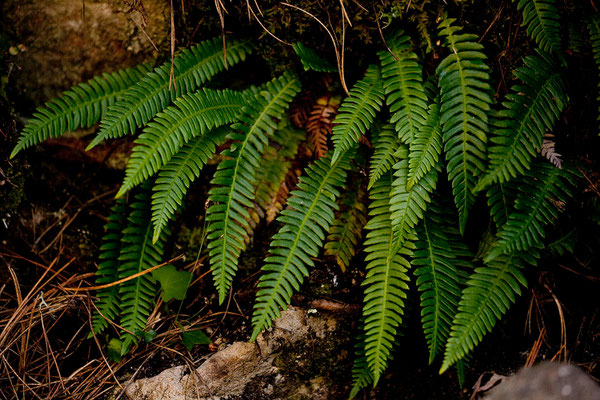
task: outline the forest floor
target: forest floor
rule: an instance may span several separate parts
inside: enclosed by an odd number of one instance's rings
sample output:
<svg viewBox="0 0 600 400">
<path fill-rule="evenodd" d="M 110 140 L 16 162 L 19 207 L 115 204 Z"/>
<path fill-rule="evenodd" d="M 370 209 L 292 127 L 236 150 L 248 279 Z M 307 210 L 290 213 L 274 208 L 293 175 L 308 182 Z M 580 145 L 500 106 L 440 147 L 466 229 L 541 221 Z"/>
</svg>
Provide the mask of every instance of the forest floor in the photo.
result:
<svg viewBox="0 0 600 400">
<path fill-rule="evenodd" d="M 242 259 L 228 299 L 221 307 L 209 274 L 202 237 L 205 225 L 203 218 L 208 182 L 216 166 L 210 166 L 191 188 L 184 210 L 177 218 L 165 259 L 176 259 L 175 266 L 195 273 L 185 301 L 166 304 L 159 300 L 148 324 L 158 335 L 148 343 L 142 342 L 119 362 L 111 361 L 105 337 L 89 337 L 94 298 L 95 272 L 103 228 L 123 176 L 123 170 L 132 141 L 120 140 L 84 153 L 86 131 L 60 140 L 51 140 L 12 161 L 8 159 L 21 125 L 20 117 L 30 116 L 34 106 L 108 67 L 134 65 L 146 59 L 153 50 L 140 33 L 134 38 L 135 22 L 127 20 L 126 30 L 116 17 L 103 2 L 90 2 L 86 19 L 78 29 L 54 18 L 71 18 L 74 22 L 81 12 L 80 3 L 68 0 L 55 2 L 61 8 L 44 20 L 36 2 L 11 1 L 7 2 L 26 13 L 5 13 L 16 36 L 37 35 L 31 42 L 42 39 L 37 49 L 51 59 L 43 59 L 45 87 L 35 78 L 41 69 L 33 55 L 34 45 L 15 58 L 23 67 L 20 92 L 9 104 L 0 92 L 0 399 L 123 399 L 125 386 L 135 379 L 154 376 L 164 369 L 181 364 L 196 368 L 210 355 L 236 341 L 247 341 L 250 336 L 250 320 L 259 274 L 272 234 L 277 231 L 277 224 L 262 225 Z M 567 361 L 575 364 L 600 381 L 600 272 L 595 265 L 598 240 L 582 228 L 575 252 L 555 255 L 541 259 L 538 266 L 527 272 L 528 286 L 512 308 L 470 356 L 462 388 L 453 369 L 439 376 L 439 364 L 429 365 L 425 340 L 421 329 L 419 304 L 408 303 L 403 333 L 390 366 L 376 388 L 359 393 L 358 399 L 476 399 L 478 379 L 484 382 L 494 374 L 507 375 L 524 366 L 546 360 Z M 363 298 L 364 254 L 357 254 L 355 264 L 343 273 L 332 259 L 319 259 L 300 295 L 292 298 L 293 306 L 333 316 L 339 321 L 340 332 L 318 349 L 299 348 L 280 357 L 278 365 L 290 382 L 310 384 L 317 377 L 331 399 L 347 399 L 352 381 L 351 372 Z M 155 23 L 163 56 L 169 54 L 168 26 L 163 1 L 145 1 L 148 11 L 156 3 L 162 20 Z M 181 344 L 181 323 L 187 329 L 202 329 L 213 343 L 196 346 L 190 352 Z M 199 40 L 199 29 L 220 33 L 219 20 L 211 13 L 207 23 L 178 28 L 178 34 L 190 36 L 182 44 Z M 95 42 L 82 37 L 91 31 L 95 8 L 100 14 L 98 27 L 114 21 L 116 32 Z M 502 24 L 519 26 L 506 12 L 486 37 L 490 41 Z M 593 146 L 567 138 L 577 155 L 595 151 Z M 477 14 L 477 24 L 491 24 L 501 12 L 485 9 L 486 19 Z M 593 216 L 582 214 L 580 210 L 570 215 L 577 226 L 582 220 L 597 225 Z M 598 200 L 600 176 L 586 177 Z M 505 64 L 513 61 L 503 45 L 495 48 Z M 67 30 L 68 35 L 57 35 L 49 29 Z M 130 48 L 141 47 L 140 53 L 132 57 Z M 415 287 L 407 298 L 418 299 Z M 122 8 L 122 0 L 107 2 Z M 312 398 L 310 394 L 297 394 L 296 398 Z"/>
<path fill-rule="evenodd" d="M 118 363 L 110 361 L 103 337 L 88 337 L 93 309 L 93 293 L 95 263 L 106 217 L 122 173 L 117 167 L 128 148 L 127 142 L 116 142 L 96 155 L 83 154 L 80 138 L 51 142 L 28 156 L 21 187 L 25 199 L 0 228 L 0 352 L 0 397 L 5 398 L 65 398 L 74 399 L 123 398 L 123 388 L 134 379 L 152 376 L 166 368 L 178 365 L 198 366 L 208 355 L 235 341 L 247 341 L 250 334 L 249 323 L 259 268 L 276 226 L 264 226 L 245 252 L 229 300 L 220 308 L 202 253 L 202 214 L 207 180 L 200 179 L 190 192 L 190 206 L 179 217 L 167 259 L 182 256 L 177 262 L 177 267 L 194 271 L 194 280 L 184 302 L 165 305 L 159 301 L 148 325 L 159 334 L 151 343 L 142 343 Z M 557 257 L 542 262 L 528 289 L 504 319 L 473 353 L 468 365 L 464 386 L 460 388 L 455 371 L 439 376 L 436 365 L 427 365 L 426 345 L 420 328 L 418 304 L 410 304 L 405 328 L 392 364 L 376 389 L 360 394 L 359 398 L 392 398 L 419 399 L 469 399 L 477 391 L 472 388 L 481 376 L 484 382 L 493 373 L 504 375 L 542 360 L 571 361 L 596 378 L 600 378 L 600 324 L 597 292 L 600 280 L 593 272 L 586 273 L 573 257 Z M 301 296 L 293 297 L 293 305 L 306 309 L 318 307 L 325 300 L 342 306 L 318 309 L 321 313 L 333 313 L 343 327 L 333 343 L 317 351 L 296 352 L 291 363 L 280 362 L 279 366 L 295 382 L 308 382 L 320 376 L 330 398 L 347 398 L 351 382 L 350 378 L 362 298 L 363 265 L 358 264 L 343 274 L 332 260 L 323 259 L 312 272 Z M 188 352 L 181 343 L 178 321 L 189 328 L 200 328 L 210 336 L 213 344 L 196 346 Z"/>
</svg>

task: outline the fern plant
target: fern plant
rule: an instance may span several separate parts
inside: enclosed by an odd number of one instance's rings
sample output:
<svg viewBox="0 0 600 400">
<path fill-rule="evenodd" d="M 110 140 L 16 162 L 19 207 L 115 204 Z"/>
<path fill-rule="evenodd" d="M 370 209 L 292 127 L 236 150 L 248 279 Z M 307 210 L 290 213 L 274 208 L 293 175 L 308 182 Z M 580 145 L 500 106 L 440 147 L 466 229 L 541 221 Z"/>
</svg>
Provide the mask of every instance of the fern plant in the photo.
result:
<svg viewBox="0 0 600 400">
<path fill-rule="evenodd" d="M 13 154 L 38 142 L 100 119 L 100 130 L 90 147 L 105 139 L 127 135 L 140 129 L 112 215 L 108 221 L 97 283 L 111 283 L 159 264 L 169 225 L 184 201 L 187 190 L 211 158 L 220 160 L 208 192 L 208 258 L 221 305 L 235 283 L 239 260 L 260 217 L 278 223 L 261 270 L 252 318 L 252 342 L 287 308 L 293 294 L 300 290 L 321 252 L 335 257 L 343 270 L 353 264 L 357 254 L 365 254 L 364 299 L 352 394 L 380 380 L 398 346 L 411 284 L 420 292 L 421 323 L 432 363 L 441 355 L 441 372 L 455 365 L 463 372 L 470 353 L 516 300 L 527 283 L 526 276 L 544 248 L 545 234 L 573 193 L 576 168 L 567 160 L 562 169 L 538 155 L 548 131 L 553 131 L 569 101 L 561 52 L 558 11 L 551 0 L 521 0 L 515 5 L 532 40 L 540 46 L 518 62 L 511 91 L 495 103 L 487 51 L 477 35 L 465 33 L 455 19 L 442 15 L 436 31 L 429 33 L 427 43 L 439 43 L 433 58 L 400 28 L 385 33 L 386 50 L 381 50 L 338 106 L 334 88 L 316 99 L 298 120 L 309 135 L 290 128 L 287 109 L 301 89 L 302 76 L 291 70 L 260 86 L 239 91 L 200 87 L 214 75 L 246 57 L 254 47 L 252 42 L 227 39 L 227 64 L 218 38 L 183 51 L 174 61 L 174 77 L 169 76 L 170 64 L 165 64 L 150 72 L 142 67 L 92 80 L 104 90 L 75 89 L 47 105 L 29 121 Z M 93 331 L 100 333 L 118 318 L 123 352 L 136 343 L 136 336 L 145 329 L 158 286 L 147 273 L 99 293 Z M 310 74 L 332 70 L 315 52 L 298 43 L 293 48 Z M 317 159 L 304 168 L 293 191 L 298 149 L 313 136 Z M 588 22 L 595 59 L 600 47 L 596 16 Z M 123 198 L 139 185 L 143 188 L 128 206 Z M 420 17 L 420 31 L 429 19 Z"/>
</svg>

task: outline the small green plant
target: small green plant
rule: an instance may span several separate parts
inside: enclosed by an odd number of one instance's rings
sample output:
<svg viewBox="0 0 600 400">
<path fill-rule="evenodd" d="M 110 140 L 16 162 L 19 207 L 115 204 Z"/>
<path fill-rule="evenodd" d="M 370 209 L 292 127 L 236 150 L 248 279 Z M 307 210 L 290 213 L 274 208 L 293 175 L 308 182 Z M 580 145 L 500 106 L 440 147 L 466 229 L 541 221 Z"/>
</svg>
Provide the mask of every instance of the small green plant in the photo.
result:
<svg viewBox="0 0 600 400">
<path fill-rule="evenodd" d="M 409 286 L 413 278 L 420 293 L 422 323 L 432 363 L 441 355 L 441 373 L 457 363 L 462 370 L 464 359 L 494 326 L 528 284 L 523 271 L 536 263 L 544 244 L 546 229 L 554 224 L 564 204 L 570 199 L 578 173 L 568 161 L 560 169 L 540 155 L 545 134 L 552 131 L 569 101 L 561 52 L 559 14 L 552 0 L 522 0 L 518 2 L 527 32 L 540 48 L 530 52 L 513 72 L 515 83 L 500 104 L 495 101 L 486 52 L 477 35 L 464 32 L 455 19 L 444 16 L 424 43 L 437 36 L 441 42 L 439 61 L 426 74 L 422 55 L 429 50 L 413 46 L 410 36 L 400 29 L 386 31 L 387 50 L 382 50 L 340 105 L 332 130 L 333 149 L 307 166 L 277 219 L 280 228 L 271 241 L 258 286 L 252 319 L 252 340 L 270 326 L 300 288 L 323 249 L 347 269 L 360 247 L 364 250 L 366 265 L 363 316 L 355 365 L 353 393 L 379 381 L 396 346 Z M 170 62 L 152 70 L 142 67 L 97 77 L 43 106 L 26 125 L 13 154 L 49 138 L 100 121 L 100 130 L 89 146 L 140 130 L 106 232 L 98 272 L 98 283 L 110 283 L 160 264 L 170 221 L 184 201 L 188 187 L 220 147 L 220 162 L 212 179 L 206 218 L 209 263 L 220 303 L 224 302 L 236 275 L 239 258 L 248 243 L 256 216 L 279 212 L 284 198 L 279 196 L 299 145 L 306 137 L 289 123 L 288 107 L 302 88 L 299 76 L 289 71 L 260 86 L 239 91 L 201 87 L 213 76 L 245 58 L 253 49 L 253 42 L 228 39 L 226 65 L 220 37 L 189 48 L 174 59 L 174 79 L 170 75 Z M 160 283 L 163 291 L 173 290 L 173 280 L 186 283 L 186 277 L 153 272 L 99 292 L 93 332 L 103 332 L 111 321 L 120 321 L 119 353 L 124 355 L 144 331 Z M 305 69 L 332 71 L 313 51 L 298 43 L 294 47 Z M 477 224 L 471 217 L 478 197 L 487 197 L 490 224 Z M 597 14 L 588 23 L 596 61 L 600 44 Z M 462 238 L 471 229 L 486 238 L 474 246 Z M 347 183 L 368 163 L 368 179 Z M 134 190 L 127 203 L 123 196 Z M 372 143 L 371 151 L 362 142 Z"/>
</svg>

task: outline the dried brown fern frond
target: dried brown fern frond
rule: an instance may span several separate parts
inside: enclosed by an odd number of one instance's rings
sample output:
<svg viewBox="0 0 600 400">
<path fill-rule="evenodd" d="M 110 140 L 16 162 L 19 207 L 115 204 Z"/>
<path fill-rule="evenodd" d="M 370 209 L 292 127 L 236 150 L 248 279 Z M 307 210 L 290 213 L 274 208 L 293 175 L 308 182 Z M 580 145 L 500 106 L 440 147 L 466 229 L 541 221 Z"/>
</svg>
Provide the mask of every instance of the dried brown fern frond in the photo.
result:
<svg viewBox="0 0 600 400">
<path fill-rule="evenodd" d="M 291 191 L 295 187 L 298 182 L 298 179 L 301 173 L 301 170 L 296 168 L 291 168 L 286 175 L 284 181 L 279 188 L 278 192 L 272 197 L 272 201 L 265 207 L 266 219 L 267 224 L 272 223 L 285 206 Z"/>
<path fill-rule="evenodd" d="M 354 190 L 346 192 L 341 201 L 341 209 L 329 232 L 325 246 L 325 255 L 334 256 L 342 272 L 345 272 L 357 250 L 361 237 L 363 228 L 367 222 L 367 210 L 366 203 L 367 193 L 364 185 L 361 185 Z M 360 182 L 360 179 L 355 180 Z"/>
<path fill-rule="evenodd" d="M 562 168 L 562 163 L 561 154 L 557 153 L 555 147 L 556 143 L 555 142 L 555 137 L 552 133 L 547 133 L 544 137 L 542 145 L 540 150 L 540 154 L 546 158 L 554 165 L 558 168 Z"/>
<path fill-rule="evenodd" d="M 310 147 L 313 152 L 315 158 L 317 159 L 325 155 L 329 149 L 328 143 L 328 139 L 331 134 L 332 128 L 332 123 L 340 103 L 340 98 L 327 95 L 319 98 L 313 106 L 312 110 L 306 124 L 305 128 L 309 136 L 308 137 Z"/>
</svg>

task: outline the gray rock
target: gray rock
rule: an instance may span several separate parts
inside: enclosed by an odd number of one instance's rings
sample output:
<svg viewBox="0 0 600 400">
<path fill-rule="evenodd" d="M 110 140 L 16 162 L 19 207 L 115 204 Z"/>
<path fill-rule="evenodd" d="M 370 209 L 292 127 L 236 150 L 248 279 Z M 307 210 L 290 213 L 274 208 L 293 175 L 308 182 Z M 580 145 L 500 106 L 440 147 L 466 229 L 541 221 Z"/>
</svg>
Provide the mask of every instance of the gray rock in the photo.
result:
<svg viewBox="0 0 600 400">
<path fill-rule="evenodd" d="M 545 363 L 529 368 L 524 368 L 514 375 L 506 379 L 486 396 L 484 400 L 565 400 L 569 399 L 578 400 L 600 400 L 600 387 L 589 376 L 576 366 L 567 364 L 555 363 Z"/>
<path fill-rule="evenodd" d="M 174 367 L 164 371 L 157 376 L 138 380 L 128 386 L 125 393 L 131 400 L 192 400 L 217 399 L 243 395 L 252 381 L 255 385 L 257 380 L 267 382 L 268 378 L 277 383 L 283 379 L 273 362 L 279 353 L 301 342 L 322 340 L 330 336 L 338 328 L 335 318 L 322 314 L 308 316 L 304 310 L 298 310 L 291 307 L 274 323 L 274 327 L 259 336 L 255 343 L 236 342 L 212 355 L 193 372 L 186 372 L 187 368 L 183 366 Z M 316 377 L 306 389 L 306 397 L 296 390 L 300 398 L 309 398 L 328 399 L 327 388 Z M 261 389 L 263 394 L 252 393 L 259 398 L 274 398 L 274 386 L 266 382 Z"/>
</svg>

